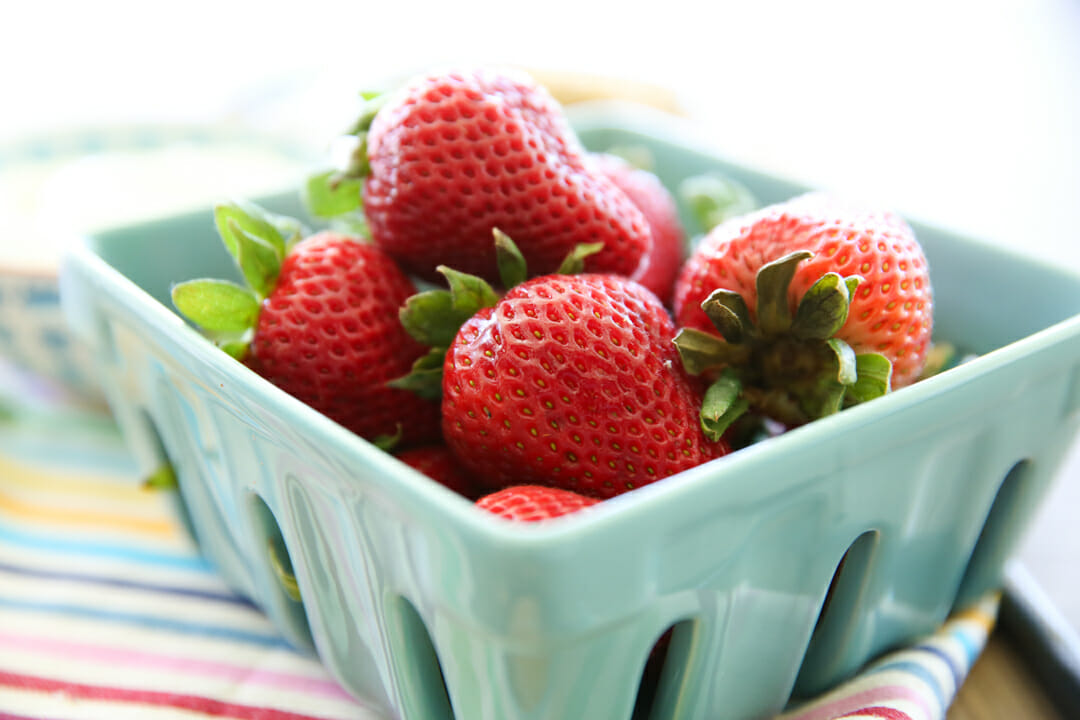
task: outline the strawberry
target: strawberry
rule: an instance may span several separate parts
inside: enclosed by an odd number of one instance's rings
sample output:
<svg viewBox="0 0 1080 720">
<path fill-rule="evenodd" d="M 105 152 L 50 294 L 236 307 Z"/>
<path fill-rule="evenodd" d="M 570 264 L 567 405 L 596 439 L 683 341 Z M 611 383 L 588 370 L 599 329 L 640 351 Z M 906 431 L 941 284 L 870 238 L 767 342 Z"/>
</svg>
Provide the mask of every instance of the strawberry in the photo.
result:
<svg viewBox="0 0 1080 720">
<path fill-rule="evenodd" d="M 849 207 L 820 193 L 811 193 L 726 222 L 711 231 L 687 261 L 676 284 L 674 305 L 677 323 L 685 328 L 677 343 L 691 373 L 728 368 L 724 385 L 709 390 L 725 400 L 712 411 L 737 415 L 748 406 L 793 426 L 913 382 L 924 365 L 931 337 L 933 301 L 926 258 L 910 227 L 895 214 Z"/>
<path fill-rule="evenodd" d="M 594 168 L 625 193 L 644 215 L 650 227 L 653 242 L 645 259 L 632 278 L 652 291 L 665 303 L 670 300 L 675 280 L 685 256 L 685 235 L 674 198 L 657 176 L 647 170 L 636 167 L 617 155 L 602 153 L 589 155 Z"/>
<path fill-rule="evenodd" d="M 443 430 L 447 443 L 464 464 L 492 488 L 521 483 L 550 484 L 597 497 L 609 497 L 671 475 L 727 452 L 726 443 L 705 441 L 697 417 L 700 407 L 699 386 L 681 370 L 672 341 L 675 328 L 657 297 L 638 284 L 616 276 L 591 274 L 576 276 L 548 275 L 530 280 L 510 290 L 493 308 L 484 308 L 462 326 L 447 353 L 443 370 Z"/>
<path fill-rule="evenodd" d="M 589 271 L 634 275 L 653 242 L 649 224 L 634 203 L 607 178 L 590 170 L 585 153 L 553 97 L 525 75 L 479 70 L 431 75 L 417 79 L 380 101 L 358 123 L 354 133 L 360 138 L 350 167 L 341 178 L 364 177 L 363 204 L 373 240 L 411 273 L 432 281 L 440 264 L 496 282 L 496 259 L 489 239 L 496 226 L 514 238 L 535 274 L 552 273 L 575 244 L 602 243 L 602 250 L 588 260 Z"/>
<path fill-rule="evenodd" d="M 476 502 L 476 506 L 505 519 L 523 522 L 534 522 L 546 520 L 576 512 L 600 502 L 597 498 L 587 497 L 571 491 L 544 486 L 532 485 L 514 485 L 485 496 Z"/>
<path fill-rule="evenodd" d="M 173 288 L 173 301 L 179 311 L 209 332 L 223 347 L 264 378 L 363 437 L 374 441 L 397 435 L 404 445 L 438 438 L 439 413 L 437 404 L 388 386 L 386 382 L 403 374 L 425 350 L 407 334 L 397 317 L 397 309 L 416 289 L 385 252 L 342 234 L 326 231 L 302 239 L 300 224 L 271 215 L 253 205 L 221 205 L 214 213 L 225 247 L 234 255 L 249 288 L 218 280 L 196 280 L 178 284 Z M 287 241 L 282 233 L 283 227 L 293 236 Z"/>
<path fill-rule="evenodd" d="M 414 448 L 397 453 L 396 457 L 409 466 L 463 496 L 470 497 L 475 495 L 472 479 L 445 445 L 431 445 Z"/>
</svg>

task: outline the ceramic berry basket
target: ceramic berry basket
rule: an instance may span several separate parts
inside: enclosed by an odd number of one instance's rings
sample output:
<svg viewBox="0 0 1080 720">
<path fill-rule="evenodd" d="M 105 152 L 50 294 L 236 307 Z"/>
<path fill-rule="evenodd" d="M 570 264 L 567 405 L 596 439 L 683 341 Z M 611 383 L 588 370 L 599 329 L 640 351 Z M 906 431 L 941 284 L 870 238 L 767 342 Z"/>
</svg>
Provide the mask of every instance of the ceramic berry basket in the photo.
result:
<svg viewBox="0 0 1080 720">
<path fill-rule="evenodd" d="M 953 608 L 996 586 L 1007 558 L 1080 426 L 1080 275 L 915 223 L 929 260 L 937 302 L 936 336 L 980 357 L 902 390 L 601 504 L 592 511 L 537 526 L 512 524 L 488 515 L 265 382 L 215 348 L 171 311 L 170 283 L 195 277 L 233 275 L 208 210 L 99 234 L 66 259 L 61 294 L 70 323 L 92 348 L 116 416 L 147 472 L 171 461 L 200 546 L 233 586 L 259 603 L 293 643 L 313 649 L 348 690 L 392 717 L 424 720 L 631 719 L 650 648 L 670 627 L 674 630 L 655 696 L 635 717 L 697 719 L 761 717 L 850 675 L 872 656 L 937 627 Z M 656 171 L 670 187 L 691 174 L 718 168 L 747 184 L 764 203 L 785 199 L 803 188 L 725 162 L 687 140 L 683 130 L 661 122 L 596 112 L 578 117 L 579 134 L 589 147 L 644 145 L 654 153 Z M 295 571 L 302 600 L 294 601 L 279 583 L 267 548 L 283 546 Z M 297 199 L 283 196 L 258 200 L 279 213 L 302 214 Z"/>
</svg>

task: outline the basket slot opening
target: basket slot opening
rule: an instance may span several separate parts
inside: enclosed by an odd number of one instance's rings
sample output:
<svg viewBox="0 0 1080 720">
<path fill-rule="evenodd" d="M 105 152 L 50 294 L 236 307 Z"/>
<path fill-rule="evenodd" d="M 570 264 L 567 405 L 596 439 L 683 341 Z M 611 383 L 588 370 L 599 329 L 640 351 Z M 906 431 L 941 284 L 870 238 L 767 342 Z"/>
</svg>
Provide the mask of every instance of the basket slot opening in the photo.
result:
<svg viewBox="0 0 1080 720">
<path fill-rule="evenodd" d="M 403 596 L 397 596 L 388 603 L 387 613 L 391 646 L 391 652 L 399 685 L 400 697 L 406 707 L 401 708 L 403 717 L 415 717 L 427 720 L 455 720 L 440 660 L 436 651 L 426 624 L 411 602 Z"/>
<path fill-rule="evenodd" d="M 674 623 L 660 635 L 653 646 L 644 667 L 631 720 L 669 720 L 677 705 L 675 698 L 688 662 L 690 645 L 694 632 L 696 621 L 689 619 Z"/>
<path fill-rule="evenodd" d="M 292 642 L 298 641 L 311 648 L 311 634 L 291 555 L 274 515 L 264 500 L 257 493 L 249 493 L 248 504 L 255 536 L 255 544 L 272 576 L 272 597 L 268 599 L 273 611 L 287 624 Z"/>
<path fill-rule="evenodd" d="M 871 561 L 880 538 L 879 531 L 871 530 L 860 534 L 846 551 L 838 564 L 827 589 L 796 680 L 792 697 L 801 698 L 813 696 L 831 685 L 833 672 L 830 660 L 840 657 L 858 618 L 860 601 L 869 581 Z"/>
<path fill-rule="evenodd" d="M 1002 568 L 1015 541 L 1022 531 L 1023 522 L 1030 514 L 1030 509 L 1027 505 L 1034 502 L 1033 493 L 1026 492 L 1034 475 L 1032 463 L 1028 460 L 1021 460 L 1012 466 L 1000 485 L 974 547 L 958 589 L 955 605 L 957 609 L 977 600 L 982 594 L 1000 584 Z"/>
<path fill-rule="evenodd" d="M 194 540 L 196 536 L 190 510 L 178 485 L 179 479 L 177 468 L 167 450 L 157 425 L 147 410 L 141 409 L 139 413 L 140 424 L 145 430 L 145 437 L 152 447 L 151 452 L 162 461 L 159 467 L 152 472 L 151 476 L 143 478 L 144 482 L 170 493 L 171 504 L 175 516 L 179 520 L 188 536 Z"/>
</svg>

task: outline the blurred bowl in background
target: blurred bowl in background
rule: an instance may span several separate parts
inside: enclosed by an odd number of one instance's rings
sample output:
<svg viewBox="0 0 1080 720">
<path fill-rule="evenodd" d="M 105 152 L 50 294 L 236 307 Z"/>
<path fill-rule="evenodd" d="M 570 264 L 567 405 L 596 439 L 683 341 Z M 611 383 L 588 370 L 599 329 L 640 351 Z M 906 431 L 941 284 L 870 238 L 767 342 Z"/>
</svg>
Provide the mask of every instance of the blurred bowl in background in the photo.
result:
<svg viewBox="0 0 1080 720">
<path fill-rule="evenodd" d="M 256 196 L 302 186 L 302 180 L 321 160 L 310 146 L 279 137 L 256 133 L 245 127 L 184 125 L 170 126 L 141 125 L 80 129 L 57 134 L 26 137 L 0 147 L 0 336 L 0 359 L 93 400 L 100 396 L 92 366 L 68 331 L 60 309 L 57 281 L 58 261 L 73 238 L 114 226 L 181 212 L 229 198 Z"/>
</svg>

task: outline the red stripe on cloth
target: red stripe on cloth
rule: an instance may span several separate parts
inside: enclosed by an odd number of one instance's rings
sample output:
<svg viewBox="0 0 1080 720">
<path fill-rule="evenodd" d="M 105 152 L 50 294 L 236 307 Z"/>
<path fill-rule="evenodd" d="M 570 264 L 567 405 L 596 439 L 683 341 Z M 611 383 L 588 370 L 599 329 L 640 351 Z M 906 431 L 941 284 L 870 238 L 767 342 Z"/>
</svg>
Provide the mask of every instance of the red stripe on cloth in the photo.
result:
<svg viewBox="0 0 1080 720">
<path fill-rule="evenodd" d="M 153 705 L 200 712 L 212 716 L 232 718 L 239 720 L 325 720 L 325 718 L 294 713 L 277 709 L 235 704 L 204 697 L 161 692 L 89 685 L 0 671 L 0 686 L 7 686 L 25 690 L 48 692 L 61 692 L 71 697 L 82 699 Z"/>
<path fill-rule="evenodd" d="M 841 716 L 838 720 L 843 718 L 864 717 L 870 717 L 881 718 L 884 720 L 912 720 L 911 716 L 905 712 L 892 708 L 881 706 L 864 708 Z"/>
</svg>

